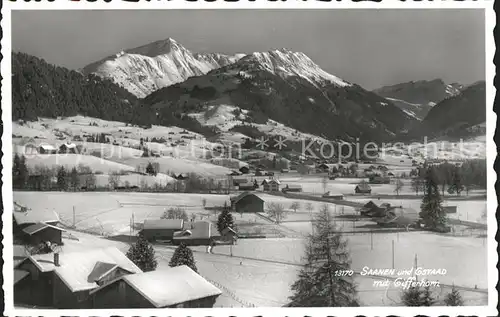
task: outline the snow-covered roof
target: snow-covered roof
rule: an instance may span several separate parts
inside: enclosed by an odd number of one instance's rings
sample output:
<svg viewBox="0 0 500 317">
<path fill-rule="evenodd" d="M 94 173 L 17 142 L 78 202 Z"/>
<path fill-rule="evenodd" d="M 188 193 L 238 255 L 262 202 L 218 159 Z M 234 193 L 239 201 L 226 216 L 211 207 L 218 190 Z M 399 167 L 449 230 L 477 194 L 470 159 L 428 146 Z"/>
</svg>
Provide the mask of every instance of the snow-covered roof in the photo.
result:
<svg viewBox="0 0 500 317">
<path fill-rule="evenodd" d="M 55 151 L 56 149 L 53 145 L 47 144 L 40 144 L 39 147 L 45 150 L 50 151 Z"/>
<path fill-rule="evenodd" d="M 145 219 L 144 222 L 143 229 L 149 230 L 154 229 L 175 229 L 182 230 L 184 222 L 184 220 L 182 219 Z"/>
<path fill-rule="evenodd" d="M 190 226 L 186 225 L 185 230 L 190 232 L 190 234 L 188 235 L 184 235 L 177 233 L 174 234 L 174 239 L 197 239 L 195 238 L 209 239 L 212 235 L 212 226 L 211 222 L 205 221 L 197 221 L 195 222 L 190 222 Z"/>
<path fill-rule="evenodd" d="M 75 252 L 63 252 L 59 254 L 59 266 L 55 266 L 54 261 L 54 253 L 43 254 L 39 254 L 28 257 L 25 261 L 29 260 L 42 272 L 49 272 L 54 271 L 69 289 L 73 292 L 97 288 L 99 284 L 89 279 L 97 263 L 102 262 L 114 264 L 131 273 L 143 273 L 140 269 L 119 250 L 115 247 L 109 248 L 93 249 Z"/>
<path fill-rule="evenodd" d="M 203 298 L 220 295 L 223 292 L 202 277 L 187 266 L 183 265 L 176 267 L 163 269 L 142 273 L 126 275 L 92 292 L 97 293 L 102 289 L 121 280 L 125 282 L 157 308 L 171 306 Z"/>
<path fill-rule="evenodd" d="M 253 196 L 257 198 L 262 201 L 264 201 L 263 199 L 256 194 L 254 193 L 248 192 L 244 192 L 238 195 L 239 196 L 234 196 L 229 199 L 234 203 L 237 203 L 242 199 L 248 196 Z"/>
<path fill-rule="evenodd" d="M 50 228 L 55 229 L 61 231 L 67 231 L 63 229 L 49 224 L 43 223 L 37 223 L 32 225 L 31 225 L 23 229 L 24 232 L 29 235 L 32 235 L 47 228 Z"/>
</svg>

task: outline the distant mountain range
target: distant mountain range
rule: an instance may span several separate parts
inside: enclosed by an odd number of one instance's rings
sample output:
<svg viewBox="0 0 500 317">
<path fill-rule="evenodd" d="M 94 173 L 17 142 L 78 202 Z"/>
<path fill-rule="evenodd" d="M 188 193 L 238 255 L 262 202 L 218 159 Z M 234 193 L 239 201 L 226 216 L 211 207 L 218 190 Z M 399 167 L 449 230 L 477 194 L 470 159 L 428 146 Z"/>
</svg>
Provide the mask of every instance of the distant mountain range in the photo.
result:
<svg viewBox="0 0 500 317">
<path fill-rule="evenodd" d="M 423 120 L 433 106 L 445 99 L 457 95 L 463 89 L 463 85 L 457 83 L 445 84 L 443 80 L 439 79 L 435 79 L 430 81 L 424 80 L 407 82 L 389 86 L 385 86 L 375 90 L 373 92 L 391 101 L 403 111 L 419 120 Z"/>
<path fill-rule="evenodd" d="M 192 53 L 174 40 L 169 38 L 112 55 L 84 67 L 81 73 L 48 64 L 42 60 L 22 53 L 13 54 L 13 118 L 31 119 L 37 116 L 67 116 L 80 114 L 146 125 L 175 125 L 195 132 L 213 136 L 218 130 L 216 126 L 206 126 L 206 122 L 193 115 L 222 106 L 228 106 L 235 111 L 245 111 L 244 124 L 260 123 L 267 124 L 271 119 L 296 130 L 334 140 L 354 141 L 357 137 L 363 141 L 380 141 L 420 135 L 425 130 L 434 130 L 447 110 L 439 111 L 441 107 L 449 110 L 448 100 L 457 100 L 465 110 L 474 111 L 469 104 L 473 97 L 477 107 L 485 100 L 465 89 L 457 84 L 446 85 L 440 80 L 414 82 L 380 88 L 371 92 L 325 71 L 304 53 L 281 49 L 233 56 L 215 53 Z M 471 124 L 486 115 L 479 111 L 477 115 L 467 118 Z M 424 104 L 430 108 L 422 110 Z M 465 122 L 457 117 L 458 122 Z"/>
<path fill-rule="evenodd" d="M 85 66 L 81 71 L 85 74 L 93 73 L 101 77 L 110 79 L 138 97 L 142 98 L 159 89 L 185 80 L 189 77 L 203 75 L 210 71 L 233 63 L 244 55 L 229 56 L 224 54 L 212 53 L 205 54 L 201 53 L 194 54 L 173 39 L 169 38 L 135 48 L 122 51 L 116 54 Z"/>
</svg>

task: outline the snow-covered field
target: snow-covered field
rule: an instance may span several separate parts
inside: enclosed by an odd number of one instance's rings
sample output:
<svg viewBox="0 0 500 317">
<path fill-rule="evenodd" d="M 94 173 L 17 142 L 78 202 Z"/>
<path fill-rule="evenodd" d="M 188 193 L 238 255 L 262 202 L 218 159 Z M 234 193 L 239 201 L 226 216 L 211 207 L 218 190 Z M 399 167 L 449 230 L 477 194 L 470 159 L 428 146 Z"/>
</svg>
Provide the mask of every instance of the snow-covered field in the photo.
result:
<svg viewBox="0 0 500 317">
<path fill-rule="evenodd" d="M 37 166 L 44 166 L 50 168 L 56 168 L 60 166 L 64 166 L 69 169 L 83 165 L 90 167 L 93 172 L 110 173 L 124 171 L 133 171 L 134 167 L 89 155 L 71 154 L 52 154 L 48 155 L 44 155 L 28 156 L 26 161 L 29 168 L 34 168 Z"/>
</svg>

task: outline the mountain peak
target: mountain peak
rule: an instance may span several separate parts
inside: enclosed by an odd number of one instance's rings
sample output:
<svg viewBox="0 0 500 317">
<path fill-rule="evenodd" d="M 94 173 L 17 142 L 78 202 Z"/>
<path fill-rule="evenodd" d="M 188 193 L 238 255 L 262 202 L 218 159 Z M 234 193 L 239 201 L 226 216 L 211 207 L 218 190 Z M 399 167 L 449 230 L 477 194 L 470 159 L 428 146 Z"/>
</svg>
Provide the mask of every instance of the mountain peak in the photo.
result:
<svg viewBox="0 0 500 317">
<path fill-rule="evenodd" d="M 169 37 L 169 38 L 163 40 L 159 40 L 145 45 L 130 49 L 126 50 L 126 53 L 144 55 L 142 56 L 154 57 L 162 55 L 168 54 L 174 51 L 187 51 L 187 49 L 175 40 Z"/>
</svg>

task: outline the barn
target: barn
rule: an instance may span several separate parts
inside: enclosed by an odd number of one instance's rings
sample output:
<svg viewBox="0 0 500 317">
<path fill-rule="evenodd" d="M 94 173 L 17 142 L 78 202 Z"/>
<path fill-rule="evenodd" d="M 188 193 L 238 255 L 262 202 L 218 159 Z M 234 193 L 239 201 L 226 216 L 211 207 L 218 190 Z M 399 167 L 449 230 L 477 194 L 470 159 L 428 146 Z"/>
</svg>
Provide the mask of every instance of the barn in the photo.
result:
<svg viewBox="0 0 500 317">
<path fill-rule="evenodd" d="M 370 194 L 371 192 L 371 188 L 368 184 L 364 183 L 360 183 L 362 184 L 358 184 L 355 188 L 355 193 L 358 194 Z"/>
<path fill-rule="evenodd" d="M 216 287 L 202 277 L 187 266 L 184 265 L 176 267 L 141 273 L 125 275 L 91 292 L 93 308 L 99 308 L 103 309 L 110 308 L 212 308 L 217 298 L 222 292 Z"/>
<path fill-rule="evenodd" d="M 55 211 L 39 210 L 35 210 L 29 209 L 14 202 L 13 219 L 13 231 L 15 236 L 23 237 L 27 233 L 23 230 L 34 225 L 40 224 L 40 223 L 52 226 L 57 226 L 60 220 L 56 212 Z M 35 229 L 31 228 L 30 231 Z"/>
<path fill-rule="evenodd" d="M 231 205 L 234 211 L 240 213 L 259 213 L 264 212 L 264 200 L 258 196 L 252 193 L 245 192 L 235 197 L 231 197 Z"/>
<path fill-rule="evenodd" d="M 337 200 L 342 200 L 344 199 L 344 195 L 340 193 L 333 193 L 329 191 L 322 195 L 323 198 L 327 198 Z"/>
<path fill-rule="evenodd" d="M 65 143 L 67 144 L 62 144 L 59 148 L 59 153 L 72 154 L 76 154 L 77 150 L 77 148 L 75 144 L 73 143 Z"/>
<path fill-rule="evenodd" d="M 151 241 L 160 240 L 170 240 L 174 237 L 174 233 L 178 231 L 182 231 L 184 226 L 184 219 L 146 219 L 143 224 L 141 232 L 147 240 Z"/>
<path fill-rule="evenodd" d="M 283 193 L 290 192 L 302 192 L 302 186 L 301 186 L 297 184 L 287 184 L 282 190 Z"/>
<path fill-rule="evenodd" d="M 38 153 L 41 154 L 55 154 L 57 153 L 57 149 L 53 146 L 49 144 L 40 144 L 38 147 Z"/>
</svg>

